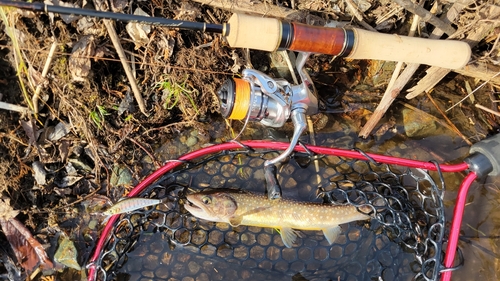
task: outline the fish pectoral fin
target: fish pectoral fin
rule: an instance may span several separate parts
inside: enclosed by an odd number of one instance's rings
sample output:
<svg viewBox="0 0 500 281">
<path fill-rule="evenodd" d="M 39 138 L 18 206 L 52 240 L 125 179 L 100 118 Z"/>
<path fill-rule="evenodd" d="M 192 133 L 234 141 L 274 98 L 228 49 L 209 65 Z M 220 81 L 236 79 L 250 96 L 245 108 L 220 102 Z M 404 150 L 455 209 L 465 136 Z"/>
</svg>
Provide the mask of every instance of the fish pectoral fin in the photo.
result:
<svg viewBox="0 0 500 281">
<path fill-rule="evenodd" d="M 297 233 L 294 229 L 286 227 L 283 227 L 279 229 L 281 237 L 285 246 L 289 248 L 291 248 L 297 237 Z"/>
<path fill-rule="evenodd" d="M 236 227 L 240 225 L 242 221 L 242 216 L 234 216 L 229 219 L 229 222 L 232 227 Z"/>
<path fill-rule="evenodd" d="M 338 237 L 341 232 L 341 230 L 340 226 L 337 225 L 330 228 L 322 229 L 323 233 L 330 245 L 333 244 Z"/>
</svg>

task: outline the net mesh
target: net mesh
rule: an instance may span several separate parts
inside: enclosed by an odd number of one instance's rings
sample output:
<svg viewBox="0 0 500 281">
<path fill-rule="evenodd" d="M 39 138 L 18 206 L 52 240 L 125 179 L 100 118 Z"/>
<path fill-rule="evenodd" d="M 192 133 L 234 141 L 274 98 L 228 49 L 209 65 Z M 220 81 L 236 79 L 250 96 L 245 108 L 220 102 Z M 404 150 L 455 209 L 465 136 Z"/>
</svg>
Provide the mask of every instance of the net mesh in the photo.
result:
<svg viewBox="0 0 500 281">
<path fill-rule="evenodd" d="M 283 197 L 305 201 L 315 201 L 330 204 L 368 204 L 372 207 L 371 220 L 353 222 L 343 225 L 341 236 L 330 246 L 320 231 L 301 231 L 301 237 L 292 248 L 285 248 L 279 234 L 274 229 L 246 226 L 231 227 L 227 224 L 208 222 L 191 216 L 182 206 L 186 192 L 194 192 L 209 188 L 238 188 L 261 193 L 265 191 L 263 165 L 265 160 L 275 158 L 279 153 L 275 151 L 237 150 L 215 154 L 187 163 L 165 175 L 141 193 L 141 197 L 164 199 L 164 203 L 154 207 L 139 210 L 123 215 L 115 224 L 109 239 L 97 262 L 98 280 L 168 280 L 172 278 L 182 280 L 272 280 L 287 278 L 298 280 L 433 280 L 438 277 L 441 259 L 444 228 L 444 214 L 440 191 L 430 176 L 419 170 L 333 156 L 296 153 L 279 168 L 278 178 L 283 190 Z"/>
</svg>

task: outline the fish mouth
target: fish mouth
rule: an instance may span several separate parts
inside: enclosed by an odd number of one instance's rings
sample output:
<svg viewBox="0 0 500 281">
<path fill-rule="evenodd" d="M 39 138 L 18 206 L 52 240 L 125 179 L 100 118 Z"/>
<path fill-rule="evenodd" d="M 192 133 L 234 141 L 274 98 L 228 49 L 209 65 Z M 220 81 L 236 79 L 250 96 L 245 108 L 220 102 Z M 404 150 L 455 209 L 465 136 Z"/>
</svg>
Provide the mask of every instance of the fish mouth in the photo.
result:
<svg viewBox="0 0 500 281">
<path fill-rule="evenodd" d="M 203 211 L 203 209 L 195 202 L 189 200 L 189 198 L 187 198 L 187 201 L 185 205 L 184 203 L 184 207 L 190 212 L 194 214 L 195 213 L 197 213 Z"/>
</svg>

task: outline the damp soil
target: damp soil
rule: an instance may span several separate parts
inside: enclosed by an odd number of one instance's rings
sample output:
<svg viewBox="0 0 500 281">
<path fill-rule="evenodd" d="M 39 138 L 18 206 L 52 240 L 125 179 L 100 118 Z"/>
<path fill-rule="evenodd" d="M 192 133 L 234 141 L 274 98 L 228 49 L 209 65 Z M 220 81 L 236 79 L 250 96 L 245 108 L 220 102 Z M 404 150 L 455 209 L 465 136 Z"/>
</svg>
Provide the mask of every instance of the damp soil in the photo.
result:
<svg viewBox="0 0 500 281">
<path fill-rule="evenodd" d="M 147 110 L 141 113 L 128 80 L 104 25 L 100 20 L 65 22 L 61 17 L 29 13 L 23 14 L 10 10 L 7 15 L 8 23 L 0 23 L 0 101 L 31 108 L 36 86 L 41 85 L 38 114 L 26 114 L 0 109 L 0 196 L 10 199 L 12 207 L 21 212 L 17 217 L 45 247 L 50 259 L 53 259 L 63 233 L 73 241 L 79 253 L 77 261 L 83 269 L 79 271 L 67 268 L 59 272 L 45 274 L 60 280 L 84 280 L 86 274 L 84 268 L 99 234 L 98 216 L 92 215 L 122 198 L 138 183 L 165 161 L 212 143 L 230 141 L 243 127 L 242 122 L 222 120 L 216 93 L 226 79 L 239 76 L 245 67 L 252 67 L 275 77 L 281 75 L 276 62 L 268 53 L 230 48 L 219 35 L 190 31 L 180 31 L 159 27 L 153 27 L 145 42 L 134 42 L 127 33 L 125 23 L 113 23 L 129 61 L 134 61 L 134 73 Z M 340 148 L 357 148 L 371 152 L 421 160 L 436 160 L 443 163 L 458 162 L 467 156 L 469 146 L 464 140 L 476 142 L 498 132 L 499 118 L 473 107 L 476 102 L 496 109 L 497 86 L 482 87 L 474 94 L 475 100 L 469 99 L 446 114 L 464 136 L 459 136 L 444 125 L 445 120 L 427 95 L 409 101 L 403 98 L 396 100 L 369 138 L 361 139 L 356 136 L 379 102 L 394 67 L 392 63 L 335 59 L 325 55 L 312 55 L 306 65 L 325 107 L 324 112 L 312 117 L 316 132 L 315 142 L 319 145 L 333 143 Z M 494 234 L 498 232 L 499 217 L 494 215 L 500 190 L 495 179 L 490 179 L 483 185 L 474 186 L 464 221 L 464 248 L 470 250 L 472 263 L 466 263 L 467 272 L 476 273 L 486 278 L 495 277 L 499 252 Z M 231 12 L 188 1 L 158 1 L 126 3 L 121 12 L 130 13 L 139 7 L 150 15 L 194 21 L 218 23 L 227 22 Z M 433 91 L 433 97 L 441 109 L 445 109 L 461 100 L 467 94 L 466 83 L 477 88 L 482 81 L 450 73 Z M 406 136 L 403 121 L 408 108 L 425 116 L 430 115 L 438 119 L 428 133 L 413 137 Z M 283 128 L 271 129 L 254 123 L 246 127 L 240 139 L 258 139 L 289 140 L 293 127 L 289 121 Z M 316 19 L 350 21 L 351 17 L 344 13 L 333 15 L 333 8 L 319 1 L 299 1 L 295 3 Z M 4 234 L 0 231 L 1 278 L 19 270 L 24 279 L 26 274 L 15 261 L 13 252 Z M 403 34 L 408 27 L 407 14 L 398 11 L 385 32 Z M 447 179 L 452 187 L 446 198 L 447 215 L 449 220 L 459 181 L 454 177 Z M 387 11 L 392 4 L 383 1 L 365 13 L 373 20 Z M 46 78 L 40 77 L 54 39 L 58 44 Z M 482 56 L 496 42 L 490 39 L 472 50 L 475 56 Z M 20 47 L 20 54 L 5 30 L 6 25 L 12 27 Z M 422 68 L 409 84 L 413 85 L 426 73 Z M 478 256 L 487 266 L 477 265 Z M 291 7 L 293 3 L 283 2 L 280 6 Z M 473 219 L 476 215 L 484 219 L 479 222 Z M 488 261 L 493 254 L 496 262 Z M 42 280 L 40 272 L 35 279 Z"/>
</svg>

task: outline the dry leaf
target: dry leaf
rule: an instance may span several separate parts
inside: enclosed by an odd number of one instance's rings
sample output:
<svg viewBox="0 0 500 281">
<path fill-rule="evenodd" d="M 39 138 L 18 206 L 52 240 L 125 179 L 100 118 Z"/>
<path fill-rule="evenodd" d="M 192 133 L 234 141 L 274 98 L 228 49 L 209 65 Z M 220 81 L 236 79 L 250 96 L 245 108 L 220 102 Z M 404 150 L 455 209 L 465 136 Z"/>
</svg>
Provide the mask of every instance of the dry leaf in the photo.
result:
<svg viewBox="0 0 500 281">
<path fill-rule="evenodd" d="M 28 69 L 29 79 L 33 87 L 41 86 L 43 87 L 47 87 L 49 83 L 48 79 L 42 76 L 42 73 L 38 71 L 30 65 Z"/>
<path fill-rule="evenodd" d="M 9 205 L 9 199 L 5 200 L 0 200 L 0 225 L 4 233 L 16 256 L 16 259 L 27 272 L 31 273 L 39 263 L 43 269 L 51 269 L 53 266 L 41 244 L 35 239 L 27 228 L 20 222 L 13 217 L 19 213 Z"/>
<path fill-rule="evenodd" d="M 7 221 L 12 219 L 16 217 L 19 213 L 19 211 L 13 209 L 10 205 L 10 199 L 0 199 L 0 221 Z"/>
<path fill-rule="evenodd" d="M 38 129 L 34 121 L 33 120 L 25 121 L 21 120 L 21 124 L 25 132 L 29 139 L 29 143 L 32 144 L 36 144 L 37 140 L 40 135 L 41 132 Z"/>
<path fill-rule="evenodd" d="M 45 185 L 46 183 L 46 179 L 47 173 L 42 162 L 38 161 L 34 161 L 32 164 L 32 168 L 34 173 L 34 177 L 37 184 L 41 186 Z"/>
<path fill-rule="evenodd" d="M 69 69 L 72 76 L 73 80 L 81 82 L 85 81 L 91 70 L 91 62 L 90 58 L 94 55 L 95 49 L 94 37 L 92 35 L 88 35 L 83 37 L 73 46 L 72 53 L 69 60 Z"/>
<path fill-rule="evenodd" d="M 245 61 L 239 57 L 239 56 L 233 49 L 231 53 L 231 58 L 233 59 L 234 63 L 232 67 L 231 66 L 231 71 L 234 73 L 238 73 L 242 66 L 243 65 L 245 64 Z"/>
<path fill-rule="evenodd" d="M 56 141 L 62 138 L 67 135 L 70 131 L 70 125 L 67 124 L 63 122 L 59 122 L 50 133 L 49 132 L 48 139 L 51 141 Z"/>
<path fill-rule="evenodd" d="M 149 39 L 148 35 L 151 31 L 151 26 L 149 25 L 139 23 L 135 22 L 130 22 L 126 25 L 126 29 L 129 35 L 132 39 L 136 45 L 136 49 L 143 45 L 147 45 L 149 41 Z M 149 15 L 141 9 L 137 8 L 134 12 L 134 15 L 137 15 L 149 17 L 151 16 Z"/>
<path fill-rule="evenodd" d="M 51 4 L 57 6 L 67 7 L 72 8 L 80 8 L 79 6 L 71 3 L 66 3 L 61 1 L 55 0 L 53 1 L 47 0 L 43 2 L 46 4 Z M 80 18 L 81 16 L 76 15 L 72 14 L 59 14 L 59 15 L 67 25 L 74 21 Z M 53 21 L 54 15 L 53 13 L 49 13 L 52 23 Z"/>
<path fill-rule="evenodd" d="M 128 5 L 128 1 L 124 0 L 112 0 L 111 3 L 111 7 L 113 12 L 118 13 L 123 12 L 124 10 Z"/>
<path fill-rule="evenodd" d="M 64 188 L 69 187 L 73 185 L 83 178 L 83 176 L 72 176 L 68 175 L 59 180 L 54 180 L 54 183 L 59 187 Z"/>
</svg>

